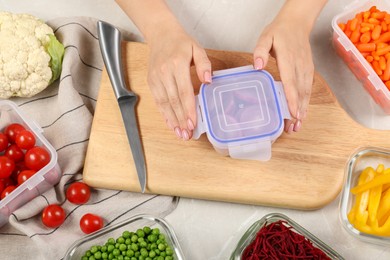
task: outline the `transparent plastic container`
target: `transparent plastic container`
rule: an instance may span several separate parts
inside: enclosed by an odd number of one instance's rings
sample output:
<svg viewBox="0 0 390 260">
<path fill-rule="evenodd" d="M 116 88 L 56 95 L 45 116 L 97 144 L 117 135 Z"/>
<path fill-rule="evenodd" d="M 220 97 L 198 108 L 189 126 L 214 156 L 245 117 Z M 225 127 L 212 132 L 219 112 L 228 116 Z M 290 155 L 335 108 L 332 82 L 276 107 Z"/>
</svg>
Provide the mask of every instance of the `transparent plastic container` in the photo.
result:
<svg viewBox="0 0 390 260">
<path fill-rule="evenodd" d="M 370 0 L 366 1 L 355 1 L 345 8 L 344 12 L 334 17 L 332 21 L 333 35 L 333 45 L 337 53 L 345 62 L 358 80 L 362 82 L 364 89 L 368 92 L 378 105 L 382 108 L 385 113 L 390 114 L 390 91 L 375 72 L 371 66 L 355 46 L 338 26 L 339 23 L 345 23 L 349 20 L 355 17 L 357 13 L 368 10 L 372 6 L 377 6 L 378 9 L 385 11 L 390 12 L 390 2 L 387 0 Z"/>
<path fill-rule="evenodd" d="M 3 131 L 6 126 L 12 123 L 18 123 L 22 125 L 27 129 L 34 133 L 36 140 L 36 145 L 46 148 L 50 155 L 50 161 L 47 165 L 37 172 L 30 178 L 19 186 L 7 196 L 4 199 L 0 200 L 0 227 L 6 224 L 10 215 L 17 209 L 44 192 L 51 188 L 58 183 L 61 177 L 61 170 L 57 162 L 57 155 L 56 151 L 43 135 L 42 136 L 43 131 L 40 126 L 30 119 L 20 111 L 16 104 L 8 100 L 0 100 L 0 131 Z"/>
<path fill-rule="evenodd" d="M 230 260 L 241 260 L 243 255 L 244 251 L 256 237 L 259 230 L 266 225 L 281 220 L 286 222 L 286 225 L 292 227 L 292 231 L 293 231 L 307 238 L 312 242 L 313 246 L 323 251 L 329 258 L 334 259 L 340 260 L 345 259 L 326 244 L 320 240 L 312 234 L 297 223 L 283 214 L 279 213 L 269 213 L 259 220 L 253 223 L 243 235 L 231 255 Z"/>
<path fill-rule="evenodd" d="M 198 118 L 197 128 L 195 129 L 193 138 L 196 139 L 203 133 L 207 134 L 208 139 L 217 151 L 224 155 L 229 155 L 233 158 L 266 161 L 271 158 L 271 145 L 283 132 L 285 118 L 290 118 L 287 103 L 281 82 L 274 81 L 272 77 L 267 71 L 261 70 L 262 71 L 254 70 L 252 66 L 247 66 L 231 69 L 218 71 L 214 72 L 213 81 L 209 84 L 202 84 L 197 98 Z"/>
<path fill-rule="evenodd" d="M 110 237 L 115 239 L 121 236 L 124 231 L 133 232 L 140 228 L 142 229 L 144 226 L 148 226 L 152 228 L 159 228 L 161 233 L 165 235 L 167 243 L 172 249 L 174 254 L 173 255 L 174 260 L 183 260 L 185 259 L 183 254 L 178 240 L 172 228 L 164 219 L 145 214 L 141 214 L 132 217 L 119 223 L 115 225 L 106 227 L 83 238 L 77 241 L 67 250 L 64 260 L 80 260 L 84 253 L 88 250 L 93 246 L 105 244 Z"/>
<path fill-rule="evenodd" d="M 357 185 L 360 174 L 365 168 L 370 166 L 375 169 L 379 164 L 383 164 L 386 168 L 390 168 L 390 149 L 375 147 L 363 147 L 354 152 L 348 161 L 345 171 L 344 184 L 341 194 L 339 215 L 342 226 L 348 233 L 357 238 L 366 242 L 374 243 L 375 244 L 389 246 L 390 244 L 390 237 L 377 236 L 365 233 L 358 230 L 350 223 L 347 216 L 352 207 L 355 202 L 355 196 L 349 190 Z"/>
</svg>

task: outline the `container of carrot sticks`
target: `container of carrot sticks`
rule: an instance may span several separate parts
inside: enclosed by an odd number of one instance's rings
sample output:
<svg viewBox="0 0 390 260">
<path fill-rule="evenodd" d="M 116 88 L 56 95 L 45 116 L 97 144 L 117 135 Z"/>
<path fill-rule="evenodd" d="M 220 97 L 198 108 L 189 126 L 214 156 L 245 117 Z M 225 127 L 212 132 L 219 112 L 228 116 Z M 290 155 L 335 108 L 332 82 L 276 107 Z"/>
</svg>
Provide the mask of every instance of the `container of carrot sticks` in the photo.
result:
<svg viewBox="0 0 390 260">
<path fill-rule="evenodd" d="M 267 259 L 319 259 L 323 260 L 330 259 L 345 259 L 327 245 L 294 221 L 283 214 L 277 213 L 270 213 L 254 223 L 250 227 L 241 238 L 231 256 L 230 260 L 244 260 Z"/>
<path fill-rule="evenodd" d="M 342 58 L 359 81 L 361 81 L 365 89 L 386 114 L 390 114 L 390 2 L 381 0 L 369 0 L 367 1 L 356 1 L 344 9 L 346 11 L 334 17 L 332 21 L 333 35 L 333 45 L 338 55 Z"/>
</svg>

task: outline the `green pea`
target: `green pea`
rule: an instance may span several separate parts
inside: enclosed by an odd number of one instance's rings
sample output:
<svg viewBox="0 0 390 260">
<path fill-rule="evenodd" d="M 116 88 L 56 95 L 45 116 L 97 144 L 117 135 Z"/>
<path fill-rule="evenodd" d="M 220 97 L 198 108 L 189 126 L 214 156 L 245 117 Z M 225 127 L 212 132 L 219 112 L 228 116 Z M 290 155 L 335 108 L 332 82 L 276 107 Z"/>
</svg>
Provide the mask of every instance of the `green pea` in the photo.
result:
<svg viewBox="0 0 390 260">
<path fill-rule="evenodd" d="M 108 257 L 109 260 L 111 260 L 115 257 L 114 256 L 111 252 Z"/>
<path fill-rule="evenodd" d="M 148 236 L 148 240 L 151 242 L 155 242 L 157 240 L 157 236 L 154 234 L 152 234 Z"/>
<path fill-rule="evenodd" d="M 94 255 L 95 259 L 101 259 L 102 257 L 101 252 L 99 251 L 95 252 Z"/>
<path fill-rule="evenodd" d="M 108 259 L 108 255 L 107 252 L 103 252 L 102 255 L 102 259 Z"/>
<path fill-rule="evenodd" d="M 115 247 L 113 244 L 109 244 L 107 247 L 107 251 L 110 252 L 112 252 L 115 248 Z"/>
<path fill-rule="evenodd" d="M 88 260 L 88 257 L 86 256 L 84 256 L 80 259 L 83 260 Z"/>
<path fill-rule="evenodd" d="M 160 255 L 160 256 L 165 257 L 166 255 L 166 253 L 165 252 L 161 252 Z"/>
<path fill-rule="evenodd" d="M 88 258 L 89 257 L 92 255 L 90 250 L 87 250 L 85 254 Z"/>
<path fill-rule="evenodd" d="M 91 260 L 95 260 L 95 257 L 93 256 L 91 256 L 87 259 Z"/>
<path fill-rule="evenodd" d="M 130 257 L 126 256 L 124 256 L 124 260 L 130 260 Z"/>
<path fill-rule="evenodd" d="M 173 252 L 171 248 L 169 246 L 168 249 L 167 247 L 165 251 L 167 255 L 168 256 L 172 256 L 173 254 Z"/>
<path fill-rule="evenodd" d="M 154 251 L 150 251 L 149 253 L 149 257 L 155 257 L 156 256 L 156 252 Z"/>
<path fill-rule="evenodd" d="M 161 255 L 159 254 L 161 253 L 159 249 L 155 249 L 154 251 L 157 255 Z"/>
<path fill-rule="evenodd" d="M 151 228 L 147 226 L 146 225 L 143 229 L 143 230 L 145 234 L 149 234 L 151 232 Z"/>
<path fill-rule="evenodd" d="M 130 257 L 134 256 L 134 251 L 130 249 L 126 251 L 126 255 Z"/>
<path fill-rule="evenodd" d="M 147 244 L 148 245 L 145 241 L 143 241 L 139 243 L 139 246 L 142 248 L 147 248 Z"/>
<path fill-rule="evenodd" d="M 115 239 L 113 238 L 109 238 L 108 241 L 109 244 L 114 245 L 115 243 Z"/>
<path fill-rule="evenodd" d="M 165 256 L 160 256 L 156 259 L 159 260 L 165 260 Z"/>
<path fill-rule="evenodd" d="M 125 238 L 125 239 L 130 237 L 130 232 L 129 231 L 125 231 L 122 233 L 122 237 Z"/>
<path fill-rule="evenodd" d="M 139 257 L 141 253 L 138 251 L 136 251 L 134 256 L 137 258 Z"/>
<path fill-rule="evenodd" d="M 135 251 L 139 251 L 137 250 L 139 249 L 137 244 L 133 243 L 132 245 L 131 243 L 131 249 Z"/>
<path fill-rule="evenodd" d="M 144 231 L 142 229 L 138 229 L 136 232 L 139 237 L 144 237 L 145 235 Z"/>
<path fill-rule="evenodd" d="M 131 242 L 132 242 L 130 238 L 126 238 L 125 243 L 127 245 L 131 244 Z"/>
<path fill-rule="evenodd" d="M 131 257 L 131 260 L 137 260 L 137 258 L 135 257 Z"/>
<path fill-rule="evenodd" d="M 124 260 L 124 256 L 120 255 L 116 258 L 119 260 Z"/>
<path fill-rule="evenodd" d="M 124 237 L 120 236 L 122 237 L 117 238 L 116 242 L 118 243 L 123 244 L 125 241 Z"/>
<path fill-rule="evenodd" d="M 164 251 L 166 247 L 164 244 L 160 243 L 159 245 L 158 243 L 158 248 L 160 251 Z"/>
<path fill-rule="evenodd" d="M 102 246 L 100 250 L 102 252 L 106 252 L 107 250 L 107 246 Z"/>
<path fill-rule="evenodd" d="M 165 260 L 173 260 L 173 257 L 171 256 L 167 256 L 166 255 Z"/>
<path fill-rule="evenodd" d="M 138 236 L 134 234 L 131 238 L 132 243 L 133 242 L 137 242 L 138 240 Z"/>
<path fill-rule="evenodd" d="M 113 255 L 115 256 L 119 256 L 120 254 L 120 250 L 116 248 L 116 249 L 113 250 Z"/>
<path fill-rule="evenodd" d="M 160 234 L 159 236 L 159 240 L 164 241 L 165 241 L 165 235 L 164 234 Z"/>
<path fill-rule="evenodd" d="M 122 244 L 119 246 L 119 250 L 122 251 L 126 251 L 127 250 L 127 246 L 124 244 Z"/>
</svg>

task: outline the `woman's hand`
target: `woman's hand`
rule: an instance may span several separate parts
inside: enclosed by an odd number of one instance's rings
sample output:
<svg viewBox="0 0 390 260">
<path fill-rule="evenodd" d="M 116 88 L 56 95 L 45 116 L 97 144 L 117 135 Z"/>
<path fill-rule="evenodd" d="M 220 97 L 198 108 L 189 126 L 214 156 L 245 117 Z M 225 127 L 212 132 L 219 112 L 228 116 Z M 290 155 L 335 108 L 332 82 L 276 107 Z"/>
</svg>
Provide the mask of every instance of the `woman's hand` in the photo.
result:
<svg viewBox="0 0 390 260">
<path fill-rule="evenodd" d="M 278 68 L 284 88 L 289 109 L 292 119 L 285 122 L 285 131 L 289 133 L 293 131 L 297 132 L 301 128 L 302 120 L 306 118 L 311 92 L 314 73 L 314 66 L 309 38 L 312 27 L 317 16 L 326 2 L 326 0 L 307 1 L 305 0 L 288 0 L 283 7 L 272 23 L 268 25 L 260 36 L 254 51 L 254 65 L 255 69 L 263 69 L 266 65 L 270 54 L 276 58 Z"/>
<path fill-rule="evenodd" d="M 200 82 L 211 82 L 211 64 L 204 49 L 179 27 L 174 28 L 170 27 L 168 30 L 158 29 L 149 42 L 150 49 L 150 53 L 148 75 L 148 83 L 157 105 L 165 120 L 169 128 L 173 130 L 178 137 L 184 140 L 189 140 L 195 127 L 197 120 L 196 116 L 194 90 L 191 80 L 190 73 L 190 68 L 192 61 L 195 65 Z"/>
</svg>

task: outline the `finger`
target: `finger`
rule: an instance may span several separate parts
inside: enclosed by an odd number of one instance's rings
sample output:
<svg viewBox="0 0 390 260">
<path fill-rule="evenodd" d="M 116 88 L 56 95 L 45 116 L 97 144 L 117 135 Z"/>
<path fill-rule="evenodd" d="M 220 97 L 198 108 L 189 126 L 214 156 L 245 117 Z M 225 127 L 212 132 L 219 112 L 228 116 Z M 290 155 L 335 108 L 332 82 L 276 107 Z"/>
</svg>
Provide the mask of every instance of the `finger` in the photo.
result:
<svg viewBox="0 0 390 260">
<path fill-rule="evenodd" d="M 295 65 L 291 56 L 286 53 L 279 53 L 277 58 L 278 62 L 277 64 L 280 72 L 281 81 L 282 81 L 288 105 L 289 110 L 293 121 L 301 118 L 297 118 L 299 106 L 299 101 L 297 81 L 296 76 L 295 69 Z"/>
<path fill-rule="evenodd" d="M 211 75 L 211 63 L 204 49 L 194 45 L 193 50 L 193 58 L 197 74 L 198 77 L 201 82 L 206 83 L 211 83 L 212 79 Z"/>
<path fill-rule="evenodd" d="M 181 133 L 181 135 L 184 140 L 188 140 L 189 138 L 189 134 L 187 130 L 187 118 L 182 104 L 181 99 L 178 88 L 178 85 L 173 75 L 169 73 L 164 73 L 163 76 L 163 82 L 167 95 L 168 95 L 169 103 L 178 121 Z M 177 131 L 175 128 L 175 132 Z M 183 86 L 180 87 L 183 88 Z"/>
<path fill-rule="evenodd" d="M 150 76 L 148 76 L 148 83 L 150 87 L 153 96 L 158 109 L 165 119 L 168 126 L 171 130 L 173 130 L 178 138 L 182 138 L 182 133 L 180 129 L 178 120 L 175 113 L 172 108 L 166 91 L 162 82 Z"/>
<path fill-rule="evenodd" d="M 192 131 L 194 130 L 197 120 L 196 113 L 194 90 L 191 80 L 190 70 L 187 64 L 183 64 L 176 69 L 175 76 L 178 88 L 178 94 L 180 98 L 182 106 L 183 104 L 184 115 L 187 121 L 187 129 L 189 130 L 189 134 L 192 135 Z"/>
<path fill-rule="evenodd" d="M 269 58 L 269 54 L 271 50 L 273 42 L 272 36 L 264 32 L 260 37 L 255 48 L 253 57 L 254 63 L 254 67 L 257 71 L 258 70 L 265 68 L 268 62 Z"/>
<path fill-rule="evenodd" d="M 286 133 L 291 134 L 293 132 L 294 128 L 294 122 L 292 120 L 286 119 L 285 121 L 285 125 L 284 130 Z"/>
</svg>

